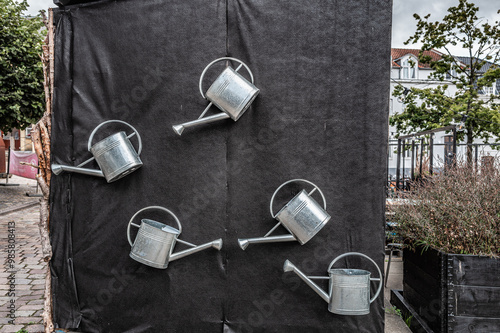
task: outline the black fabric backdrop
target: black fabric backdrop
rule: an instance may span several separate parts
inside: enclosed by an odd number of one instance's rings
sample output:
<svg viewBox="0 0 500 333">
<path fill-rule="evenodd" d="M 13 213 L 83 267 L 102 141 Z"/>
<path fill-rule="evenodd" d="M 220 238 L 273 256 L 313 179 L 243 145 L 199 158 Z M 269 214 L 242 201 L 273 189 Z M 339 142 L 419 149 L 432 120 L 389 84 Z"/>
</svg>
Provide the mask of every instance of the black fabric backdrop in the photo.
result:
<svg viewBox="0 0 500 333">
<path fill-rule="evenodd" d="M 355 251 L 367 254 L 383 268 L 384 248 L 384 189 L 388 107 L 391 0 L 289 2 L 285 1 L 126 0 L 100 2 L 63 7 L 56 11 L 56 67 L 52 140 L 53 163 L 77 165 L 91 156 L 86 150 L 89 133 L 104 120 L 120 119 L 136 127 L 143 139 L 142 168 L 117 182 L 106 184 L 105 179 L 67 173 L 51 177 L 51 225 L 54 316 L 57 327 L 76 328 L 85 332 L 367 332 L 383 332 L 383 295 L 372 304 L 369 316 L 340 316 L 328 312 L 326 303 L 292 273 L 282 273 L 283 262 L 288 258 L 308 275 L 325 275 L 329 262 L 342 253 Z M 293 178 L 304 178 L 317 184 L 325 194 L 332 219 L 311 241 L 302 246 L 298 242 L 252 245 L 242 252 L 236 239 L 262 236 L 277 222 L 268 214 L 271 195 L 281 183 Z M 224 55 L 241 59 L 252 69 L 260 95 L 239 121 L 226 120 L 203 127 L 187 129 L 180 138 L 172 131 L 171 125 L 197 118 L 207 103 L 198 92 L 199 75 L 209 62 Z M 129 258 L 130 247 L 126 235 L 126 225 L 136 211 L 151 204 L 172 209 L 184 227 L 180 239 L 199 244 L 223 237 L 224 245 L 220 252 L 212 249 L 172 262 L 166 270 L 153 269 Z M 302 187 L 288 185 L 276 200 L 275 211 Z M 362 260 L 351 256 L 338 265 L 374 270 Z M 109 125 L 96 135 L 96 140 L 119 130 L 131 131 L 119 125 Z M 173 220 L 161 213 L 151 212 L 140 215 L 169 223 Z M 205 82 L 205 90 L 225 64 L 221 63 L 212 69 Z"/>
</svg>

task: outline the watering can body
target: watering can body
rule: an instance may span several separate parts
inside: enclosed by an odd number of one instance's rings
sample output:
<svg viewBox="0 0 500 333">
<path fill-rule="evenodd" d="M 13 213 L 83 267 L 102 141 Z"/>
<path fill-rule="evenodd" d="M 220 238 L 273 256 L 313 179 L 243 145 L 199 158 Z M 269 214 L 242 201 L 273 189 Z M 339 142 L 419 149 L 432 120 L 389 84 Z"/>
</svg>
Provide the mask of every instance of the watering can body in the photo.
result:
<svg viewBox="0 0 500 333">
<path fill-rule="evenodd" d="M 382 285 L 381 280 L 382 275 L 380 269 L 372 259 L 363 254 L 355 252 L 350 252 L 342 255 L 333 260 L 328 269 L 328 277 L 319 277 L 307 276 L 288 260 L 285 261 L 283 270 L 286 272 L 292 271 L 296 274 L 324 300 L 328 303 L 328 310 L 333 313 L 341 315 L 365 315 L 370 313 L 370 305 L 378 296 L 381 290 Z M 370 260 L 376 267 L 380 278 L 371 278 L 370 271 L 358 269 L 332 269 L 333 264 L 340 259 L 351 255 L 355 255 L 364 257 Z M 311 280 L 314 279 L 329 279 L 329 289 L 328 293 Z M 379 286 L 374 296 L 370 300 L 371 281 L 379 281 Z"/>
<path fill-rule="evenodd" d="M 64 171 L 68 172 L 72 172 L 105 178 L 108 183 L 113 182 L 127 175 L 141 167 L 143 164 L 139 156 L 142 149 L 142 142 L 139 134 L 136 129 L 126 122 L 119 120 L 110 120 L 102 123 L 93 130 L 89 138 L 88 145 L 88 151 L 92 153 L 93 157 L 76 166 L 71 166 L 56 164 L 52 164 L 51 168 L 54 174 L 58 175 Z M 134 132 L 128 136 L 122 131 L 111 135 L 93 145 L 92 144 L 93 137 L 99 128 L 111 122 L 121 123 L 130 127 Z M 101 170 L 98 170 L 81 167 L 90 162 L 95 159 Z M 137 135 L 139 146 L 137 152 L 128 138 Z"/>
<path fill-rule="evenodd" d="M 139 156 L 124 132 L 120 131 L 98 142 L 92 146 L 90 150 L 108 182 L 113 182 L 140 168 L 143 164 Z"/>
<path fill-rule="evenodd" d="M 369 271 L 358 269 L 331 269 L 328 271 L 329 275 L 329 290 L 330 298 L 328 306 L 328 310 L 333 313 L 341 315 L 365 315 L 370 313 L 370 280 L 371 274 Z"/>
<path fill-rule="evenodd" d="M 311 239 L 324 227 L 331 217 L 326 211 L 326 201 L 324 195 L 318 187 L 309 181 L 302 179 L 294 179 L 284 183 L 276 189 L 271 199 L 270 206 L 271 216 L 279 221 L 264 237 L 240 239 L 238 240 L 240 247 L 244 250 L 252 243 L 264 243 L 279 242 L 298 241 L 302 246 Z M 273 205 L 274 199 L 279 190 L 291 182 L 304 182 L 314 186 L 314 189 L 309 193 L 303 189 L 296 195 L 275 215 L 273 211 Z M 280 224 L 291 234 L 285 235 L 273 236 L 269 236 Z M 320 194 L 324 203 L 323 207 L 310 195 L 317 190 Z"/>
<path fill-rule="evenodd" d="M 129 222 L 127 230 L 127 235 L 131 250 L 129 256 L 133 259 L 148 266 L 160 269 L 164 269 L 168 267 L 169 262 L 182 258 L 209 248 L 214 248 L 218 250 L 222 249 L 222 238 L 197 246 L 179 239 L 178 238 L 182 231 L 182 226 L 176 216 L 168 209 L 158 206 L 151 206 L 142 209 L 135 213 Z M 132 222 L 140 212 L 151 209 L 162 210 L 167 212 L 173 216 L 178 226 L 178 229 L 156 221 L 148 219 L 142 219 L 140 227 Z M 188 245 L 190 248 L 179 252 L 173 253 L 174 248 L 177 242 Z M 139 230 L 134 241 L 131 240 L 130 229 L 131 226 L 139 227 Z"/>
<path fill-rule="evenodd" d="M 131 249 L 130 256 L 132 259 L 149 266 L 160 269 L 164 269 L 168 267 L 169 261 L 178 236 L 181 233 L 176 229 L 159 222 L 147 219 L 142 219 L 139 230 Z"/>
<path fill-rule="evenodd" d="M 329 220 L 332 217 L 304 190 L 302 190 L 277 213 L 275 218 L 293 235 L 301 245 L 305 244 L 321 230 Z"/>
<path fill-rule="evenodd" d="M 179 135 L 182 135 L 184 129 L 221 120 L 230 118 L 235 121 L 239 119 L 249 107 L 259 93 L 259 89 L 253 84 L 253 75 L 248 66 L 238 59 L 229 57 L 224 57 L 212 61 L 203 71 L 200 77 L 199 86 L 200 92 L 202 97 L 210 102 L 198 119 L 172 126 L 173 130 Z M 208 69 L 214 64 L 224 60 L 237 61 L 240 65 L 236 70 L 230 67 L 225 68 L 222 72 L 211 85 L 205 94 L 203 91 L 203 79 Z M 223 112 L 204 117 L 205 114 L 213 104 Z M 237 72 L 243 66 L 250 75 L 250 82 Z"/>
<path fill-rule="evenodd" d="M 227 67 L 210 86 L 206 93 L 206 98 L 221 110 L 229 116 L 232 120 L 237 121 L 249 107 L 258 94 L 259 90 L 231 67 Z"/>
</svg>

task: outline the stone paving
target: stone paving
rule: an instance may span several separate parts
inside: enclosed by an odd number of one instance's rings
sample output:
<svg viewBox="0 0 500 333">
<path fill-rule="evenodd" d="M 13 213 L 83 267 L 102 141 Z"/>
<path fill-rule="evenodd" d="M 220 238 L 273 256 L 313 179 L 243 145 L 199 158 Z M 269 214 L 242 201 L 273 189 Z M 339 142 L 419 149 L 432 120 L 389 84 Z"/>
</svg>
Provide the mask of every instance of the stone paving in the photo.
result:
<svg viewBox="0 0 500 333">
<path fill-rule="evenodd" d="M 387 282 L 387 288 L 384 289 L 384 306 L 386 310 L 385 315 L 385 333 L 411 333 L 411 331 L 400 316 L 396 314 L 396 309 L 390 303 L 390 293 L 392 289 L 399 290 L 403 290 L 403 261 L 401 257 L 393 256 L 390 267 L 389 278 Z M 388 256 L 386 256 L 384 271 L 386 269 L 388 260 Z"/>
<path fill-rule="evenodd" d="M 46 269 L 47 265 L 41 257 L 41 246 L 39 230 L 37 224 L 39 220 L 39 198 L 26 196 L 26 192 L 35 194 L 36 181 L 14 176 L 9 179 L 9 183 L 21 184 L 17 186 L 0 186 L 0 261 L 2 265 L 0 272 L 0 333 L 17 332 L 23 329 L 27 332 L 43 332 L 44 328 L 42 318 Z M 0 183 L 5 183 L 5 178 L 0 178 Z M 11 314 L 15 315 L 15 319 L 11 318 Z"/>
<path fill-rule="evenodd" d="M 37 223 L 39 219 L 39 205 L 0 216 L 0 256 L 3 267 L 0 277 L 0 333 L 9 332 L 17 332 L 23 328 L 28 332 L 43 332 L 42 314 L 43 310 L 46 264 L 41 257 L 41 248 L 40 237 Z M 9 259 L 8 249 L 15 250 L 14 256 Z M 8 316 L 13 313 L 17 317 L 13 320 Z M 10 243 L 8 235 L 13 235 Z"/>
<path fill-rule="evenodd" d="M 7 182 L 6 178 L 0 178 L 0 214 L 4 214 L 11 211 L 28 207 L 37 204 L 41 198 L 38 197 L 25 195 L 28 193 L 31 195 L 37 194 L 37 182 L 33 179 L 29 179 L 16 176 L 13 176 L 8 179 L 8 184 L 18 184 L 18 186 L 4 186 Z M 42 192 L 38 189 L 38 194 Z"/>
</svg>

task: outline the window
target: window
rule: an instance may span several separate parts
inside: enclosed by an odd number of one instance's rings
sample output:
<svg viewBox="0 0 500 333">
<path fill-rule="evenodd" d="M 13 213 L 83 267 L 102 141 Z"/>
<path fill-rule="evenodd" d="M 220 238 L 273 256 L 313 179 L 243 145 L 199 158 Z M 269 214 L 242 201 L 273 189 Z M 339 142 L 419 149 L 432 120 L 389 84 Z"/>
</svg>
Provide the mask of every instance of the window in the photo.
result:
<svg viewBox="0 0 500 333">
<path fill-rule="evenodd" d="M 487 86 L 482 87 L 482 89 L 480 93 L 487 95 L 495 95 L 499 92 L 496 91 L 496 85 L 497 85 L 496 81 L 494 82 L 493 82 L 492 86 L 489 87 Z"/>
<path fill-rule="evenodd" d="M 457 74 L 456 69 L 452 68 L 446 73 L 446 80 L 451 80 L 456 78 L 457 76 Z"/>
<path fill-rule="evenodd" d="M 405 149 L 406 148 L 404 155 L 405 155 L 405 158 L 410 158 L 412 155 L 411 144 L 406 144 L 405 147 L 406 145 Z"/>
<path fill-rule="evenodd" d="M 31 134 L 33 127 L 32 129 L 32 125 L 31 125 L 27 127 L 25 131 L 25 137 L 27 138 L 31 138 Z"/>
<path fill-rule="evenodd" d="M 389 110 L 389 115 L 393 115 L 394 114 L 393 105 L 393 100 L 391 97 L 390 101 Z"/>
<path fill-rule="evenodd" d="M 417 75 L 416 71 L 417 63 L 416 59 L 408 58 L 407 58 L 402 61 L 401 68 L 402 66 L 401 73 L 401 78 L 406 79 L 414 79 L 418 76 Z"/>
<path fill-rule="evenodd" d="M 494 91 L 493 86 L 491 87 L 483 87 L 483 90 L 484 94 L 489 95 L 494 94 Z"/>
</svg>

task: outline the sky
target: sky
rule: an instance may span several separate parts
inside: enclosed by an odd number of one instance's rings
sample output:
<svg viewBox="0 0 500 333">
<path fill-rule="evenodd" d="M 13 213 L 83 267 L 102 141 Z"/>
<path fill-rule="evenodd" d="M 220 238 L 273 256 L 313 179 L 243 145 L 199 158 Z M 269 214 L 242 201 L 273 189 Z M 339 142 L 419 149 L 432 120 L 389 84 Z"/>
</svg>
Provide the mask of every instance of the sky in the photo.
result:
<svg viewBox="0 0 500 333">
<path fill-rule="evenodd" d="M 402 44 L 416 31 L 416 21 L 413 17 L 414 12 L 418 14 L 422 17 L 430 13 L 431 15 L 431 21 L 441 20 L 446 14 L 448 8 L 457 4 L 459 0 L 393 0 L 393 15 L 392 38 L 392 48 L 420 48 L 421 44 L 406 45 Z M 496 14 L 500 6 L 500 2 L 497 0 L 472 0 L 479 8 L 478 16 L 492 25 L 495 21 L 500 21 L 500 14 Z M 33 15 L 37 14 L 39 10 L 54 7 L 53 0 L 27 0 L 30 5 L 28 9 L 28 14 Z M 464 50 L 459 47 L 455 47 L 451 49 L 455 56 L 467 56 Z"/>
<path fill-rule="evenodd" d="M 422 17 L 430 13 L 431 15 L 429 19 L 432 22 L 441 20 L 447 13 L 447 8 L 458 5 L 458 0 L 393 0 L 393 15 L 392 38 L 391 46 L 394 48 L 420 48 L 421 44 L 414 44 L 404 45 L 404 42 L 416 32 L 416 21 L 413 17 L 414 12 L 418 14 Z M 500 14 L 496 14 L 500 7 L 500 1 L 496 0 L 473 0 L 469 2 L 473 2 L 479 9 L 477 16 L 485 22 L 488 21 L 491 25 L 500 20 Z M 450 47 L 450 51 L 457 56 L 468 56 L 464 49 L 458 46 L 456 47 Z"/>
</svg>

